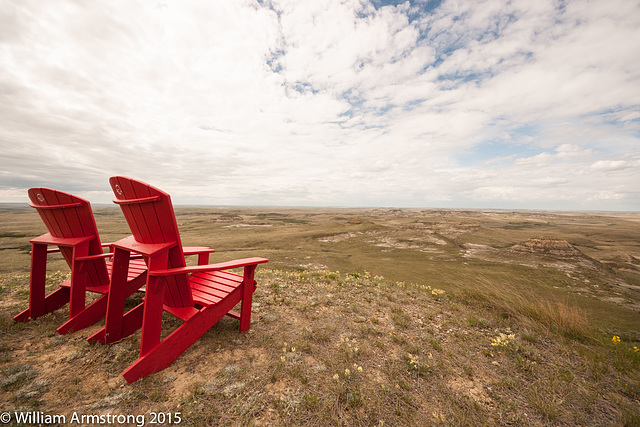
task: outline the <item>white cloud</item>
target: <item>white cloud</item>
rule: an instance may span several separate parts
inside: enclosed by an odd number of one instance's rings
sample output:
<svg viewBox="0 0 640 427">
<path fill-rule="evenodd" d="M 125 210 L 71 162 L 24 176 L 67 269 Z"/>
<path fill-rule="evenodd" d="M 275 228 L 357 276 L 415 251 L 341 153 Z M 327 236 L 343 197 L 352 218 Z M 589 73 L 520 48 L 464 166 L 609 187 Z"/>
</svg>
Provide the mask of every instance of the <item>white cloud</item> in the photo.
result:
<svg viewBox="0 0 640 427">
<path fill-rule="evenodd" d="M 587 157 L 588 157 L 593 155 L 597 153 L 592 149 L 581 149 L 578 145 L 574 144 L 563 144 L 556 148 L 557 154 L 555 155 L 559 158 Z"/>
<path fill-rule="evenodd" d="M 617 171 L 626 169 L 634 167 L 633 163 L 623 160 L 600 160 L 591 164 L 591 169 L 598 171 Z M 637 161 L 635 167 L 640 166 L 640 165 Z"/>
<path fill-rule="evenodd" d="M 422 1 L 378 8 L 366 0 L 228 2 L 130 1 L 86 3 L 24 1 L 10 3 L 0 11 L 0 179 L 0 201 L 12 201 L 29 186 L 46 185 L 109 201 L 107 177 L 116 173 L 139 177 L 173 193 L 174 201 L 188 203 L 441 206 L 598 208 L 605 198 L 618 209 L 639 209 L 638 170 L 640 75 L 640 4 L 627 1 L 497 1 L 468 2 L 448 0 L 428 11 Z M 467 152 L 466 163 L 458 161 Z"/>
</svg>

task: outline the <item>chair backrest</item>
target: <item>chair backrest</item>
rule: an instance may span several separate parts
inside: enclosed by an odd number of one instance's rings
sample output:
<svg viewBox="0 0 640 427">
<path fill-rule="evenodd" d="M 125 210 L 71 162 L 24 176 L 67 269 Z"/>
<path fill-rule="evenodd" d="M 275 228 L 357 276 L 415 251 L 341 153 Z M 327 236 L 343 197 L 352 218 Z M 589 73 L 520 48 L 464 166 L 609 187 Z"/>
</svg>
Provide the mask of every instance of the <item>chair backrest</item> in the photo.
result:
<svg viewBox="0 0 640 427">
<path fill-rule="evenodd" d="M 89 255 L 102 254 L 102 249 L 100 239 L 90 203 L 82 198 L 63 192 L 47 188 L 29 188 L 28 193 L 30 200 L 29 205 L 35 208 L 52 236 L 58 238 L 68 238 L 93 237 L 89 242 Z M 105 285 L 109 283 L 109 277 L 107 271 L 105 259 L 99 259 L 89 262 L 85 265 L 89 282 L 93 286 Z M 72 248 L 61 246 L 60 251 L 71 268 L 73 253 Z"/>
<path fill-rule="evenodd" d="M 114 203 L 120 206 L 135 240 L 140 243 L 150 244 L 169 243 L 177 243 L 169 251 L 168 268 L 176 268 L 186 266 L 178 228 L 170 195 L 148 184 L 131 178 L 120 176 L 111 177 L 109 181 L 115 195 Z M 194 305 L 186 274 L 171 276 L 167 277 L 167 288 L 165 292 L 165 304 L 174 307 L 184 307 Z"/>
</svg>

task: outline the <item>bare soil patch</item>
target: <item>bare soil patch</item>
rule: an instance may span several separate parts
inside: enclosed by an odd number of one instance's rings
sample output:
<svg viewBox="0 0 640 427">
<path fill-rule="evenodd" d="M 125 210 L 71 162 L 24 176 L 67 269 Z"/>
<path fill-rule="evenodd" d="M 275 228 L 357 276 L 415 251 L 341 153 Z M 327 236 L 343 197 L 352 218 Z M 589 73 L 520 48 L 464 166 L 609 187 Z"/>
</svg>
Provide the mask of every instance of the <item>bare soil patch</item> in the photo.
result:
<svg viewBox="0 0 640 427">
<path fill-rule="evenodd" d="M 16 324 L 10 318 L 25 306 L 28 296 L 28 251 L 19 248 L 44 231 L 31 211 L 9 212 L 0 229 L 0 347 L 0 412 L 40 411 L 44 414 L 142 414 L 148 423 L 152 413 L 179 413 L 183 425 L 638 425 L 640 415 L 640 341 L 637 301 L 640 232 L 635 217 L 574 214 L 406 210 L 289 210 L 262 212 L 257 209 L 216 209 L 212 217 L 206 208 L 177 210 L 185 245 L 209 245 L 218 249 L 212 262 L 260 254 L 272 260 L 258 272 L 251 331 L 238 335 L 238 321 L 225 317 L 170 367 L 135 384 L 127 384 L 119 374 L 138 357 L 139 333 L 109 346 L 89 345 L 84 339 L 100 326 L 60 337 L 54 329 L 65 320 L 66 308 L 26 324 Z M 126 227 L 112 210 L 98 211 L 97 222 L 105 241 L 125 237 Z M 50 287 L 59 282 L 66 264 L 52 257 Z M 163 333 L 169 333 L 178 323 L 167 314 Z M 229 227 L 236 224 L 261 225 Z"/>
</svg>

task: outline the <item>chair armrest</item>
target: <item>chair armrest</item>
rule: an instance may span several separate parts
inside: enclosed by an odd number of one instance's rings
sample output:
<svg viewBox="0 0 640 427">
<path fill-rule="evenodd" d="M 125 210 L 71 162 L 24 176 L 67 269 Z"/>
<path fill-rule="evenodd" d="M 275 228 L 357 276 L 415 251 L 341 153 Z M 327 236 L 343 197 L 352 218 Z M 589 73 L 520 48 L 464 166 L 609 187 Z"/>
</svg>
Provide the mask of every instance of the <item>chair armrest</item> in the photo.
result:
<svg viewBox="0 0 640 427">
<path fill-rule="evenodd" d="M 104 250 L 104 248 L 109 248 L 109 251 L 103 254 L 106 255 L 113 256 L 114 242 L 109 242 L 111 243 L 102 243 L 101 246 Z M 133 259 L 139 259 L 143 258 L 142 255 L 134 252 L 132 252 L 130 258 Z"/>
<path fill-rule="evenodd" d="M 113 256 L 113 253 L 109 252 L 111 253 L 105 253 L 80 257 L 76 257 L 74 261 L 90 261 L 99 259 L 104 258 L 108 258 Z"/>
<path fill-rule="evenodd" d="M 164 252 L 177 245 L 178 242 L 154 244 L 146 244 L 137 242 L 132 235 L 111 244 L 115 247 L 128 251 L 135 255 L 152 256 Z"/>
<path fill-rule="evenodd" d="M 215 252 L 215 249 L 212 249 L 208 247 L 183 247 L 183 251 L 184 255 L 197 255 L 203 253 L 211 253 Z"/>
<path fill-rule="evenodd" d="M 75 238 L 61 238 L 53 237 L 49 232 L 40 236 L 30 240 L 31 243 L 39 244 L 54 245 L 60 246 L 71 247 L 87 242 L 91 240 L 96 237 L 92 236 Z"/>
<path fill-rule="evenodd" d="M 215 250 L 207 247 L 183 247 L 183 252 L 185 256 L 190 255 L 198 255 L 198 265 L 205 265 L 209 264 L 209 254 L 215 252 Z"/>
<path fill-rule="evenodd" d="M 48 248 L 47 250 L 47 254 L 52 253 L 59 253 L 61 252 L 60 248 Z M 32 255 L 32 251 L 29 251 L 29 255 Z"/>
<path fill-rule="evenodd" d="M 180 274 L 205 272 L 225 270 L 255 265 L 268 262 L 268 259 L 255 257 L 253 258 L 248 258 L 213 264 L 183 267 L 163 270 L 149 271 L 150 276 L 168 276 Z"/>
</svg>

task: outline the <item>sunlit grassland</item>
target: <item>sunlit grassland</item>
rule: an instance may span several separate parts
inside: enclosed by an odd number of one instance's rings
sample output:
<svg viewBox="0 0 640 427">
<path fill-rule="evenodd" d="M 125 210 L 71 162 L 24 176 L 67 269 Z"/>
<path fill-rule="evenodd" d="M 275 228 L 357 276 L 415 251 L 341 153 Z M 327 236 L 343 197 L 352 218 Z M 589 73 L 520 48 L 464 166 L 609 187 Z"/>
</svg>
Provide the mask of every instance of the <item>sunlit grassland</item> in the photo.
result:
<svg viewBox="0 0 640 427">
<path fill-rule="evenodd" d="M 565 425 L 639 425 L 640 371 L 638 295 L 639 215 L 566 213 L 336 209 L 176 208 L 183 245 L 214 247 L 211 263 L 248 256 L 266 256 L 271 262 L 258 267 L 251 330 L 239 335 L 237 320 L 224 318 L 167 369 L 128 386 L 119 375 L 137 356 L 139 333 L 110 346 L 87 345 L 84 338 L 98 327 L 59 337 L 54 330 L 65 319 L 65 308 L 31 322 L 16 325 L 10 317 L 24 307 L 28 298 L 29 239 L 46 232 L 37 214 L 28 208 L 0 210 L 0 370 L 3 374 L 0 395 L 9 406 L 50 412 L 107 410 L 121 413 L 180 412 L 185 425 Z M 93 207 L 103 242 L 115 241 L 130 234 L 118 208 Z M 576 249 L 565 254 L 544 249 L 531 253 L 515 248 L 524 240 L 547 235 Z M 52 254 L 47 284 L 52 288 L 69 272 L 65 262 Z M 167 314 L 162 328 L 164 336 L 180 323 Z"/>
<path fill-rule="evenodd" d="M 622 330 L 640 330 L 638 309 L 629 304 L 611 303 L 606 296 L 620 296 L 638 302 L 640 296 L 640 214 L 614 214 L 488 211 L 404 210 L 257 208 L 195 208 L 177 207 L 177 218 L 184 245 L 214 247 L 217 252 L 211 256 L 212 262 L 248 256 L 262 256 L 270 259 L 270 266 L 285 269 L 310 269 L 321 267 L 347 272 L 367 271 L 394 281 L 436 286 L 453 293 L 490 295 L 494 298 L 507 299 L 514 296 L 552 302 L 560 301 L 581 307 L 594 325 Z M 36 213 L 27 207 L 23 209 L 0 209 L 0 273 L 29 272 L 29 239 L 46 231 Z M 587 270 L 576 259 L 558 260 L 574 269 L 568 272 L 557 267 L 558 259 L 541 253 L 533 262 L 524 254 L 507 253 L 510 246 L 536 236 L 549 236 L 567 241 L 599 265 Z M 127 236 L 128 229 L 118 208 L 97 206 L 94 210 L 102 241 L 106 243 Z M 486 246 L 498 250 L 489 257 L 470 257 L 465 254 L 469 244 Z M 51 257 L 50 270 L 64 269 L 65 264 L 60 258 Z M 611 263 L 617 257 L 626 257 L 629 262 L 616 265 Z M 631 286 L 623 288 L 613 286 L 612 282 L 623 282 Z M 598 292 L 578 292 L 577 287 Z"/>
<path fill-rule="evenodd" d="M 261 285 L 255 293 L 254 324 L 249 333 L 238 335 L 236 322 L 225 318 L 167 370 L 125 387 L 118 373 L 135 359 L 139 338 L 135 335 L 111 346 L 87 346 L 82 336 L 57 336 L 51 331 L 65 317 L 60 312 L 29 323 L 12 325 L 4 316 L 0 331 L 10 338 L 7 348 L 2 348 L 5 378 L 23 374 L 20 379 L 3 385 L 2 396 L 10 398 L 9 404 L 26 404 L 51 412 L 53 408 L 103 405 L 114 399 L 119 413 L 142 413 L 152 411 L 180 412 L 186 425 L 251 424 L 256 418 L 270 425 L 441 425 L 526 424 L 634 425 L 640 415 L 633 402 L 640 396 L 637 374 L 640 364 L 638 345 L 590 328 L 581 310 L 559 302 L 553 304 L 511 296 L 508 304 L 487 294 L 454 297 L 432 286 L 388 281 L 369 272 L 348 273 L 326 270 L 280 270 L 263 267 L 257 275 Z M 47 391 L 33 398 L 23 391 L 36 376 L 51 377 L 45 366 L 73 367 L 82 364 L 83 370 L 61 369 Z M 46 354 L 47 363 L 34 365 L 40 354 Z M 175 327 L 177 322 L 168 317 L 164 327 Z M 17 365 L 12 350 L 23 354 Z"/>
</svg>

